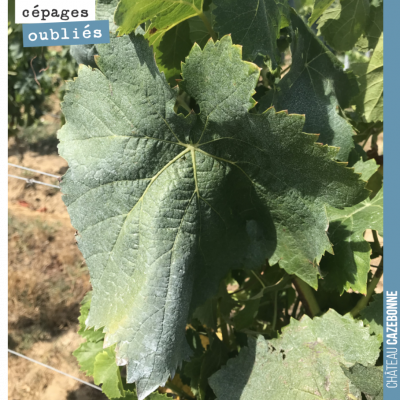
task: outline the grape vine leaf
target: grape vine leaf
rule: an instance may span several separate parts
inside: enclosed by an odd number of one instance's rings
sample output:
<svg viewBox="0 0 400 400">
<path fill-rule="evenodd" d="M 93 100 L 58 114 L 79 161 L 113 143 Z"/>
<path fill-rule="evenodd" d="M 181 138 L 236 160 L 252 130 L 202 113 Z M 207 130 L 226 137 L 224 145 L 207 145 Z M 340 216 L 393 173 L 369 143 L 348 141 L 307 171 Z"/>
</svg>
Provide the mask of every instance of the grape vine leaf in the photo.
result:
<svg viewBox="0 0 400 400">
<path fill-rule="evenodd" d="M 69 162 L 69 168 L 61 183 L 63 195 L 73 226 L 78 230 L 77 241 L 89 267 L 93 292 L 87 326 L 105 330 L 105 348 L 117 344 L 118 364 L 127 366 L 127 383 L 136 382 L 139 400 L 164 383 L 191 353 L 185 338 L 185 327 L 189 313 L 217 292 L 220 280 L 232 269 L 259 268 L 267 258 L 316 287 L 318 272 L 316 266 L 325 251 L 332 251 L 326 232 L 328 224 L 326 205 L 343 208 L 355 205 L 368 196 L 365 185 L 353 171 L 334 161 L 337 149 L 315 143 L 317 136 L 303 133 L 304 117 L 270 109 L 261 115 L 247 112 L 255 104 L 251 97 L 259 77 L 259 67 L 241 60 L 241 46 L 233 46 L 229 35 L 216 42 L 209 41 L 203 51 L 195 44 L 183 66 L 181 88 L 196 100 L 200 107 L 200 114 L 191 113 L 186 117 L 173 111 L 178 90 L 172 90 L 157 67 L 152 50 L 142 35 L 112 36 L 110 44 L 98 45 L 97 69 L 80 66 L 78 78 L 68 84 L 62 107 L 67 122 L 59 132 L 59 153 Z"/>
<path fill-rule="evenodd" d="M 291 47 L 292 51 L 292 64 L 289 71 L 276 86 L 274 90 L 269 91 L 259 102 L 259 111 L 263 112 L 272 105 L 278 110 L 286 110 L 290 113 L 306 114 L 304 130 L 306 132 L 321 134 L 318 141 L 324 144 L 340 147 L 337 159 L 346 162 L 349 154 L 354 145 L 352 137 L 354 132 L 350 124 L 338 114 L 338 108 L 348 108 L 347 99 L 355 96 L 358 92 L 356 79 L 352 73 L 343 71 L 342 65 L 323 43 L 317 38 L 313 32 L 293 10 L 291 16 L 293 30 L 297 33 L 293 39 Z"/>
<path fill-rule="evenodd" d="M 105 334 L 100 330 L 95 331 L 93 328 L 87 329 L 85 322 L 88 317 L 91 303 L 92 292 L 88 292 L 84 298 L 81 304 L 80 312 L 80 316 L 78 318 L 79 323 L 79 327 L 78 334 L 89 342 L 96 342 L 100 341 L 104 339 Z"/>
<path fill-rule="evenodd" d="M 280 12 L 281 19 L 280 22 L 280 29 L 290 26 L 290 11 L 289 0 L 275 0 L 276 3 Z"/>
<path fill-rule="evenodd" d="M 116 399 L 124 397 L 124 390 L 119 368 L 116 362 L 116 356 L 114 348 L 115 346 L 110 347 L 103 350 L 96 356 L 95 361 L 93 374 L 94 382 L 98 385 L 102 384 L 102 390 L 105 395 L 110 399 Z"/>
<path fill-rule="evenodd" d="M 356 46 L 361 52 L 366 52 L 375 48 L 379 41 L 380 36 L 383 31 L 383 4 L 378 7 L 371 7 L 371 9 L 364 35 L 358 40 Z"/>
<path fill-rule="evenodd" d="M 338 315 L 334 310 L 329 310 L 324 316 L 311 319 L 306 316 L 299 321 L 292 319 L 289 325 L 282 330 L 280 338 L 267 341 L 260 335 L 257 340 L 251 337 L 248 338 L 248 347 L 242 349 L 237 358 L 228 360 L 228 364 L 210 378 L 209 382 L 216 395 L 218 400 L 268 400 L 295 399 L 304 400 L 313 398 L 346 400 L 349 394 L 361 399 L 358 389 L 352 385 L 340 366 L 350 367 L 356 363 L 367 366 L 374 365 L 379 355 L 380 344 L 376 337 L 369 335 L 368 330 L 350 317 Z"/>
<path fill-rule="evenodd" d="M 308 21 L 308 22 L 310 26 L 314 24 L 314 23 L 325 11 L 327 9 L 332 5 L 335 0 L 315 0 L 312 13 Z"/>
<path fill-rule="evenodd" d="M 370 8 L 369 0 L 343 0 L 336 3 L 335 7 L 332 8 L 325 11 L 320 20 L 318 27 L 321 33 L 328 44 L 338 51 L 347 51 L 352 49 L 360 37 L 364 32 L 368 19 Z"/>
<path fill-rule="evenodd" d="M 138 0 L 134 2 L 130 0 L 121 0 L 118 5 L 114 18 L 115 22 L 118 26 L 118 31 L 119 35 L 128 34 L 132 32 L 142 23 L 151 20 L 151 23 L 147 32 L 147 36 L 151 45 L 169 30 L 181 22 L 192 17 L 197 16 L 202 14 L 203 0 L 191 0 L 187 1 L 175 0 Z"/>
<path fill-rule="evenodd" d="M 373 301 L 369 303 L 367 307 L 360 312 L 362 318 L 365 325 L 369 325 L 371 335 L 373 333 L 379 338 L 382 343 L 383 339 L 383 311 L 384 307 L 383 302 L 383 293 L 373 295 Z"/>
<path fill-rule="evenodd" d="M 73 354 L 76 358 L 81 368 L 81 371 L 86 373 L 87 376 L 93 376 L 96 357 L 99 354 L 103 351 L 103 344 L 102 340 L 97 342 L 85 342 L 80 345 L 78 349 L 73 352 Z"/>
<path fill-rule="evenodd" d="M 380 368 L 372 366 L 364 366 L 358 363 L 353 366 L 349 368 L 342 366 L 342 369 L 345 375 L 349 378 L 353 385 L 357 387 L 366 397 L 367 400 L 383 400 L 383 372 L 382 367 Z"/>
<path fill-rule="evenodd" d="M 276 0 L 214 0 L 215 9 L 213 11 L 215 18 L 215 22 L 214 29 L 221 37 L 227 34 L 232 34 L 232 39 L 234 43 L 243 46 L 243 58 L 252 61 L 259 55 L 268 56 L 271 62 L 271 69 L 275 70 L 278 65 L 279 53 L 277 43 L 279 36 L 281 21 L 281 12 Z M 280 8 L 285 3 L 280 2 Z"/>
<path fill-rule="evenodd" d="M 352 64 L 352 69 L 357 76 L 360 92 L 354 99 L 354 103 L 358 112 L 364 116 L 367 122 L 383 121 L 383 31 L 368 63 L 362 63 Z"/>
<path fill-rule="evenodd" d="M 202 20 L 198 15 L 189 19 L 188 21 L 190 28 L 190 38 L 193 43 L 197 43 L 202 49 L 210 37 L 210 33 Z M 215 17 L 212 11 L 215 7 L 215 6 L 212 2 L 206 11 L 203 12 L 208 21 L 210 21 L 210 25 L 213 26 L 215 22 Z M 205 3 L 204 8 L 207 7 Z"/>
<path fill-rule="evenodd" d="M 192 43 L 190 37 L 190 32 L 189 21 L 185 20 L 168 31 L 155 42 L 153 44 L 157 64 L 160 70 L 164 73 L 167 80 L 172 87 L 177 85 L 176 80 L 180 76 L 181 68 L 181 64 L 189 52 L 192 46 Z"/>
<path fill-rule="evenodd" d="M 343 293 L 351 288 L 361 293 L 366 294 L 368 273 L 370 269 L 370 261 L 371 249 L 369 244 L 364 239 L 364 234 L 367 229 L 373 229 L 378 231 L 381 236 L 383 233 L 383 189 L 382 188 L 373 199 L 367 199 L 355 206 L 341 210 L 335 209 L 328 206 L 327 209 L 329 221 L 329 226 L 328 235 L 333 246 L 334 254 L 326 254 L 321 261 L 320 269 L 324 277 L 323 285 L 328 290 L 335 290 Z M 374 160 L 369 160 L 367 163 L 359 162 L 354 166 L 356 172 L 362 173 L 362 179 L 367 181 L 378 168 Z M 362 164 L 370 165 L 366 167 Z"/>
</svg>

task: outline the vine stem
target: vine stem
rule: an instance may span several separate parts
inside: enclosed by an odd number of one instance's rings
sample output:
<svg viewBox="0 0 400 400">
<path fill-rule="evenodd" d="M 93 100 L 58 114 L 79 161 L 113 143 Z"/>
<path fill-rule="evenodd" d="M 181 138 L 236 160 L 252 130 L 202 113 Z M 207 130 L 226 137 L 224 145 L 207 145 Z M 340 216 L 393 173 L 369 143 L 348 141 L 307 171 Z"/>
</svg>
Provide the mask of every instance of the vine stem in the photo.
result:
<svg viewBox="0 0 400 400">
<path fill-rule="evenodd" d="M 308 315 L 312 318 L 320 314 L 321 314 L 321 310 L 312 290 L 310 286 L 298 277 L 293 277 L 293 283 L 298 293 L 302 303 Z"/>
<path fill-rule="evenodd" d="M 367 292 L 366 296 L 362 297 L 358 302 L 356 305 L 350 312 L 353 318 L 357 316 L 368 304 L 373 293 L 383 274 L 383 270 L 382 268 L 383 262 L 383 258 L 382 258 L 378 268 L 375 273 L 371 281 L 368 285 Z"/>
</svg>

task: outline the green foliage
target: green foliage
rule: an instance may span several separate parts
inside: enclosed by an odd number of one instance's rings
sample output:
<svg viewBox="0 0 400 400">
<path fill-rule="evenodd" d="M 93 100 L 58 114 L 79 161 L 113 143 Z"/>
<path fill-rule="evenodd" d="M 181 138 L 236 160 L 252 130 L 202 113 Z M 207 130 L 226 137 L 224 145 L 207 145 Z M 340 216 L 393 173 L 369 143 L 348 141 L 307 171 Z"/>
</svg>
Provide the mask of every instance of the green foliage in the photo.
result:
<svg viewBox="0 0 400 400">
<path fill-rule="evenodd" d="M 336 157 L 342 161 L 347 161 L 351 149 L 354 145 L 352 137 L 354 132 L 351 126 L 339 113 L 341 108 L 347 107 L 350 99 L 358 93 L 357 84 L 353 75 L 342 70 L 340 63 L 315 35 L 299 16 L 292 12 L 291 19 L 293 29 L 298 33 L 293 39 L 291 47 L 293 63 L 289 71 L 277 85 L 260 100 L 260 111 L 262 112 L 273 105 L 278 110 L 287 110 L 291 113 L 303 114 L 307 116 L 304 128 L 305 132 L 321 134 L 318 141 L 332 146 L 341 147 Z M 302 92 L 302 96 L 297 95 Z"/>
<path fill-rule="evenodd" d="M 359 82 L 360 94 L 355 97 L 355 104 L 358 112 L 364 116 L 366 121 L 369 122 L 383 121 L 383 32 L 382 32 L 369 62 L 370 63 L 356 64 L 352 66 Z"/>
<path fill-rule="evenodd" d="M 367 307 L 382 271 L 371 277 L 370 259 L 381 255 L 383 193 L 380 156 L 375 147 L 382 128 L 382 3 L 364 1 L 298 0 L 292 10 L 286 0 L 238 1 L 98 0 L 96 13 L 110 22 L 111 43 L 73 50 L 83 60 L 77 80 L 68 83 L 62 108 L 67 122 L 59 132 L 60 153 L 70 165 L 61 185 L 72 223 L 79 233 L 76 239 L 89 267 L 93 291 L 82 304 L 79 333 L 86 341 L 74 352 L 84 372 L 93 377 L 109 398 L 148 399 L 168 398 L 156 390 L 165 385 L 180 398 L 213 399 L 307 399 L 313 397 L 344 399 L 380 398 L 377 363 L 382 339 L 382 295 L 375 296 Z M 349 49 L 352 70 L 344 71 L 339 59 Z M 373 243 L 363 239 L 367 229 L 373 229 Z M 318 23 L 321 37 L 309 26 Z M 371 137 L 372 149 L 362 148 Z M 362 375 L 371 376 L 369 387 Z M 371 51 L 371 58 L 361 52 Z"/>
<path fill-rule="evenodd" d="M 313 10 L 308 22 L 310 26 L 323 14 L 326 9 L 330 7 L 335 0 L 315 0 L 315 2 L 313 6 Z"/>
<path fill-rule="evenodd" d="M 367 229 L 372 229 L 378 231 L 380 235 L 383 235 L 383 193 L 382 188 L 372 200 L 367 199 L 353 207 L 340 210 L 328 207 L 327 211 L 330 224 L 328 233 L 330 240 L 334 247 L 334 255 L 327 255 L 321 264 L 321 268 L 322 272 L 325 277 L 324 283 L 326 288 L 342 293 L 351 289 L 355 290 L 361 293 L 366 294 L 367 275 L 370 268 L 370 259 L 371 249 L 369 245 L 362 237 Z M 362 179 L 366 181 L 371 177 L 378 167 L 373 159 L 364 163 L 361 161 L 354 165 L 355 171 L 362 174 Z"/>
<path fill-rule="evenodd" d="M 370 366 L 364 366 L 360 364 L 356 364 L 350 368 L 342 367 L 344 374 L 349 378 L 353 385 L 357 387 L 366 397 L 369 400 L 383 400 L 383 372 L 381 368 Z"/>
<path fill-rule="evenodd" d="M 235 400 L 249 400 L 308 399 L 315 396 L 322 398 L 346 399 L 352 395 L 360 399 L 358 389 L 349 383 L 349 379 L 343 371 L 341 365 L 349 367 L 357 363 L 367 366 L 374 365 L 379 353 L 380 342 L 374 337 L 369 336 L 368 329 L 361 326 L 350 317 L 342 317 L 331 309 L 321 318 L 312 319 L 305 317 L 300 321 L 292 320 L 289 326 L 285 328 L 279 338 L 267 341 L 260 335 L 257 340 L 249 337 L 249 345 L 241 351 L 237 358 L 229 360 L 226 366 L 210 378 L 210 384 L 216 394 L 218 400 L 226 399 Z"/>
<path fill-rule="evenodd" d="M 281 13 L 276 0 L 251 0 L 247 1 L 235 0 L 213 0 L 216 7 L 214 11 L 216 23 L 214 28 L 220 37 L 231 33 L 233 42 L 243 46 L 243 59 L 252 61 L 259 55 L 268 56 L 271 61 L 271 66 L 272 70 L 277 69 L 279 53 L 276 39 L 279 37 L 281 22 Z"/>
<path fill-rule="evenodd" d="M 45 110 L 45 103 L 53 93 L 57 92 L 64 82 L 64 80 L 70 79 L 76 72 L 67 47 L 60 52 L 57 52 L 48 48 L 23 47 L 22 32 L 22 26 L 13 24 L 13 14 L 8 24 L 8 136 L 16 135 L 22 128 L 26 128 L 38 123 Z M 63 95 L 63 89 L 59 93 Z"/>
<path fill-rule="evenodd" d="M 375 334 L 382 342 L 383 340 L 383 293 L 373 295 L 373 301 L 363 310 L 360 313 L 361 316 L 365 325 L 369 325 L 371 334 Z"/>
<path fill-rule="evenodd" d="M 338 51 L 344 51 L 351 50 L 357 42 L 358 39 L 365 30 L 370 8 L 369 0 L 341 0 L 340 2 L 336 1 L 335 6 L 325 12 L 319 22 L 319 27 L 320 31 L 327 43 Z"/>
</svg>

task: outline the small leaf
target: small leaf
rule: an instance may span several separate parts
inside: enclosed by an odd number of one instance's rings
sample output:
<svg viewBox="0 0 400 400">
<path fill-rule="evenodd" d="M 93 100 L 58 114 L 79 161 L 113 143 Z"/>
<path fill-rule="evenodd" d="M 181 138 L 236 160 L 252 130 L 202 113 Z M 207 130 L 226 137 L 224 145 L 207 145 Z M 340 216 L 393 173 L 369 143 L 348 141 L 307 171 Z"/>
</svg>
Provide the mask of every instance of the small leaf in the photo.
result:
<svg viewBox="0 0 400 400">
<path fill-rule="evenodd" d="M 99 385 L 102 384 L 102 391 L 108 398 L 112 399 L 116 399 L 124 396 L 124 391 L 119 369 L 118 365 L 116 363 L 116 355 L 113 347 L 107 348 L 96 356 L 94 367 L 94 371 L 93 375 L 95 384 Z"/>
<path fill-rule="evenodd" d="M 254 320 L 258 312 L 259 307 L 260 303 L 260 297 L 259 299 L 247 301 L 243 310 L 241 310 L 235 315 L 233 319 L 233 323 L 235 327 L 239 331 L 243 329 L 248 328 L 254 323 Z"/>
<path fill-rule="evenodd" d="M 348 316 L 342 317 L 331 309 L 324 316 L 311 319 L 306 316 L 300 321 L 292 319 L 289 326 L 283 328 L 282 335 L 277 339 L 267 341 L 260 335 L 257 340 L 251 337 L 248 338 L 248 347 L 242 349 L 237 358 L 228 360 L 228 364 L 209 379 L 210 384 L 216 395 L 218 400 L 259 400 L 306 399 L 316 398 L 345 400 L 352 395 L 361 398 L 359 391 L 351 385 L 349 380 L 343 372 L 341 365 L 348 367 L 358 363 L 368 366 L 374 364 L 379 355 L 380 344 L 375 336 L 369 336 L 368 329 Z"/>
<path fill-rule="evenodd" d="M 315 0 L 313 8 L 313 11 L 308 21 L 309 25 L 313 25 L 316 20 L 323 14 L 326 9 L 330 7 L 335 0 Z"/>
<path fill-rule="evenodd" d="M 379 8 L 371 7 L 371 9 L 366 28 L 364 35 L 359 39 L 356 46 L 361 52 L 366 52 L 375 48 L 379 41 L 380 36 L 383 31 L 383 4 Z"/>
<path fill-rule="evenodd" d="M 278 65 L 278 59 L 279 53 L 277 43 L 281 22 L 281 13 L 276 0 L 214 0 L 215 8 L 213 12 L 215 16 L 215 24 L 214 29 L 221 37 L 227 34 L 232 34 L 233 43 L 243 45 L 243 58 L 252 61 L 259 55 L 268 56 L 271 61 L 271 67 L 274 71 Z M 280 2 L 280 8 L 285 3 Z"/>
<path fill-rule="evenodd" d="M 215 336 L 210 347 L 204 355 L 200 370 L 198 386 L 199 399 L 202 400 L 209 398 L 209 396 L 206 396 L 208 385 L 208 380 L 210 376 L 220 369 L 222 365 L 225 365 L 228 360 L 228 350 L 224 343 Z"/>
<path fill-rule="evenodd" d="M 366 293 L 367 278 L 370 267 L 370 258 L 371 250 L 369 245 L 363 238 L 364 232 L 368 229 L 377 230 L 382 236 L 383 226 L 383 191 L 382 188 L 372 200 L 368 199 L 353 207 L 339 210 L 328 207 L 329 229 L 328 233 L 330 240 L 333 245 L 334 255 L 326 254 L 321 261 L 321 270 L 324 276 L 323 284 L 327 289 L 339 291 L 341 293 L 346 290 L 352 289 L 364 294 Z"/>
<path fill-rule="evenodd" d="M 80 345 L 78 349 L 73 352 L 73 354 L 76 358 L 81 368 L 81 371 L 86 373 L 87 376 L 93 376 L 94 372 L 94 368 L 96 356 L 103 351 L 103 341 L 97 342 L 86 342 Z"/>
<path fill-rule="evenodd" d="M 379 338 L 382 343 L 383 339 L 383 311 L 384 307 L 383 302 L 383 293 L 373 295 L 373 301 L 369 303 L 367 307 L 360 312 L 362 318 L 365 325 L 369 325 L 371 334 L 373 333 Z"/>
<path fill-rule="evenodd" d="M 91 302 L 92 292 L 86 293 L 86 295 L 81 304 L 80 312 L 80 316 L 78 318 L 79 323 L 79 327 L 78 334 L 89 342 L 97 342 L 103 340 L 105 335 L 101 329 L 95 330 L 92 328 L 87 328 L 86 323 L 89 313 Z"/>
<path fill-rule="evenodd" d="M 353 366 L 349 368 L 342 366 L 343 371 L 345 375 L 349 378 L 353 385 L 357 387 L 366 397 L 369 400 L 383 400 L 383 370 L 373 366 L 364 366 L 358 363 Z"/>
<path fill-rule="evenodd" d="M 280 29 L 290 26 L 290 9 L 289 0 L 275 0 L 276 3 L 280 12 L 281 18 L 280 25 Z"/>
<path fill-rule="evenodd" d="M 357 76 L 360 92 L 354 99 L 354 103 L 358 112 L 365 117 L 366 121 L 369 122 L 383 121 L 383 31 L 375 48 L 369 63 L 364 63 L 352 64 L 352 69 Z"/>
<path fill-rule="evenodd" d="M 292 64 L 289 71 L 276 86 L 274 90 L 269 92 L 259 101 L 259 111 L 262 112 L 273 105 L 277 110 L 289 110 L 287 112 L 306 115 L 304 131 L 319 134 L 319 142 L 340 148 L 337 158 L 342 161 L 347 161 L 350 152 L 354 145 L 352 137 L 354 133 L 351 125 L 338 114 L 338 109 L 348 107 L 348 99 L 358 94 L 357 83 L 354 76 L 350 73 L 343 71 L 342 65 L 330 51 L 316 36 L 297 14 L 293 11 L 291 15 L 292 26 L 297 33 L 292 42 Z"/>
<path fill-rule="evenodd" d="M 365 29 L 370 9 L 369 0 L 343 0 L 336 3 L 336 6 L 325 11 L 319 22 L 319 30 L 328 44 L 338 51 L 347 51 L 352 49 L 361 35 L 362 35 Z"/>
<path fill-rule="evenodd" d="M 153 44 L 157 64 L 161 72 L 164 72 L 165 76 L 172 88 L 177 85 L 176 79 L 180 78 L 181 66 L 181 61 L 182 63 L 192 47 L 192 43 L 190 39 L 190 33 L 189 22 L 185 20 L 168 31 Z"/>
</svg>

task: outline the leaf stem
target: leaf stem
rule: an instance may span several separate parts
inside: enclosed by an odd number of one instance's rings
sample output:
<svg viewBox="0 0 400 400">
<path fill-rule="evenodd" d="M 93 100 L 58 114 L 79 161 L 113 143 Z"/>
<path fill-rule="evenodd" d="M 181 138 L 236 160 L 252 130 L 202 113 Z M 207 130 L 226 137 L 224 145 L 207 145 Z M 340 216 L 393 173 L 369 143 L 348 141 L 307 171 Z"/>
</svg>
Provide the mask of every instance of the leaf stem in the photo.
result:
<svg viewBox="0 0 400 400">
<path fill-rule="evenodd" d="M 375 273 L 371 281 L 368 285 L 366 296 L 362 297 L 358 302 L 356 305 L 350 312 L 353 318 L 357 316 L 368 304 L 373 293 L 383 274 L 383 270 L 382 268 L 383 262 L 383 258 L 382 258 L 378 268 L 375 272 Z"/>
<path fill-rule="evenodd" d="M 305 282 L 297 277 L 293 277 L 293 283 L 298 293 L 302 303 L 308 315 L 312 318 L 320 314 L 321 314 L 321 310 L 315 297 L 311 287 Z"/>
<path fill-rule="evenodd" d="M 211 25 L 207 18 L 203 12 L 203 11 L 198 10 L 198 16 L 200 17 L 204 24 L 208 32 L 214 41 L 214 42 L 217 41 L 218 38 L 216 32 L 213 30 Z"/>
<path fill-rule="evenodd" d="M 262 280 L 261 279 L 252 269 L 251 271 L 252 273 L 260 283 L 264 289 L 266 287 Z"/>
</svg>

